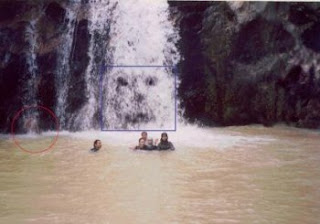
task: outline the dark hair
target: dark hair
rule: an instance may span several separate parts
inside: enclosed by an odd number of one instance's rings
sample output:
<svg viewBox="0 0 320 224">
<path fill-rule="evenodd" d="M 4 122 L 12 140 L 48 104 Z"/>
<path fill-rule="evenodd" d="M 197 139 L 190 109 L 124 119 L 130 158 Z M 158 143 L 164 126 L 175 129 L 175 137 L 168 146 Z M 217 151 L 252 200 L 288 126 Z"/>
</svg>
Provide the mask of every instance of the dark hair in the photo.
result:
<svg viewBox="0 0 320 224">
<path fill-rule="evenodd" d="M 141 140 L 143 140 L 145 139 L 141 137 L 140 139 L 139 137 L 139 144 Z"/>
<path fill-rule="evenodd" d="M 142 134 L 140 135 L 147 134 L 147 133 L 148 132 L 144 131 L 140 133 Z"/>
<path fill-rule="evenodd" d="M 163 136 L 166 136 L 168 140 L 168 136 L 166 132 L 163 132 L 161 135 L 160 142 L 164 142 L 162 139 Z M 167 139 L 165 142 L 168 141 Z"/>
<path fill-rule="evenodd" d="M 98 139 L 96 139 L 93 144 L 94 148 L 99 140 L 100 141 L 99 139 Z"/>
<path fill-rule="evenodd" d="M 164 132 L 161 134 L 161 138 L 162 137 L 165 135 L 167 138 L 168 136 L 166 132 Z"/>
</svg>

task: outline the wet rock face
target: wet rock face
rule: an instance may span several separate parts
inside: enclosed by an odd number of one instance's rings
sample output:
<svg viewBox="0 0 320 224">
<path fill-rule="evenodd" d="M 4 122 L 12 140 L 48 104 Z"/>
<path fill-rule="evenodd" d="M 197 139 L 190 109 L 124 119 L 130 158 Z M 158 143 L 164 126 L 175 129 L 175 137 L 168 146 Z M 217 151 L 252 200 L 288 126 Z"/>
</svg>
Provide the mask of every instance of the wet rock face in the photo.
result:
<svg viewBox="0 0 320 224">
<path fill-rule="evenodd" d="M 67 17 L 66 18 L 67 9 L 64 8 L 56 2 L 52 2 L 44 5 L 38 10 L 43 10 L 42 16 L 38 18 L 36 22 L 35 27 L 38 36 L 37 38 L 38 52 L 41 56 L 41 54 L 46 54 L 59 49 L 63 41 L 62 37 L 65 33 L 69 32 L 67 29 L 67 24 L 69 21 Z"/>
<path fill-rule="evenodd" d="M 304 33 L 302 35 L 302 40 L 305 46 L 314 51 L 318 53 L 320 53 L 320 21 L 315 23 L 311 26 L 312 27 L 306 29 Z"/>
<path fill-rule="evenodd" d="M 199 3 L 187 2 L 183 3 L 173 1 L 169 3 L 173 12 L 178 19 L 178 23 L 180 24 L 180 33 L 181 37 L 180 44 L 180 51 L 183 57 L 180 63 L 180 77 L 181 82 L 179 86 L 179 97 L 181 101 L 181 105 L 185 110 L 185 116 L 193 120 L 200 117 L 199 115 L 199 111 L 204 111 L 206 98 L 205 93 L 205 88 L 204 67 L 202 66 L 204 63 L 203 51 L 199 34 L 202 28 L 202 20 L 204 12 L 210 5 L 210 3 Z"/>
<path fill-rule="evenodd" d="M 0 22 L 6 22 L 14 20 L 17 17 L 18 13 L 22 11 L 25 6 L 24 6 L 23 2 L 19 1 L 13 1 L 5 0 L 0 2 Z"/>
<path fill-rule="evenodd" d="M 285 122 L 299 127 L 320 128 L 320 112 L 319 108 L 320 100 L 320 47 L 319 43 L 320 33 L 320 3 L 232 2 L 213 2 L 209 3 L 191 2 L 175 2 L 171 7 L 173 14 L 179 19 L 177 24 L 180 28 L 181 39 L 179 46 L 183 59 L 180 64 L 181 84 L 179 89 L 182 105 L 185 110 L 185 116 L 191 121 L 199 121 L 205 124 L 222 125 L 238 125 L 254 123 L 261 123 L 268 126 L 278 122 Z"/>
<path fill-rule="evenodd" d="M 41 105 L 46 105 L 46 107 L 51 108 L 55 108 L 56 104 L 56 100 L 55 75 L 55 69 L 57 65 L 57 53 L 54 51 L 38 57 L 38 67 L 39 71 L 38 80 L 39 78 L 38 91 L 37 97 L 39 100 Z"/>
<path fill-rule="evenodd" d="M 7 1 L 1 1 L 0 4 L 0 73 L 0 87 L 1 91 L 0 98 L 0 132 L 9 131 L 10 129 L 10 124 L 15 112 L 22 107 L 21 97 L 23 90 L 21 87 L 21 83 L 26 77 L 28 73 L 26 63 L 27 65 L 27 59 L 25 53 L 24 53 L 29 46 L 24 37 L 24 34 L 29 26 L 29 23 L 25 21 L 18 21 L 14 24 L 10 24 L 19 16 L 16 15 L 27 9 L 21 2 Z"/>
<path fill-rule="evenodd" d="M 295 4 L 291 4 L 290 6 L 289 17 L 289 21 L 294 24 L 298 26 L 301 26 L 307 24 L 311 22 L 314 22 L 318 20 L 318 16 L 319 16 L 316 11 L 317 6 L 318 7 L 316 4 L 308 3 L 310 4 L 301 3 L 297 3 Z"/>
<path fill-rule="evenodd" d="M 234 59 L 240 62 L 248 64 L 257 62 L 265 57 L 270 55 L 283 53 L 289 50 L 294 47 L 294 39 L 289 32 L 284 29 L 283 25 L 279 22 L 271 22 L 262 18 L 257 18 L 249 22 L 243 26 L 237 35 L 236 39 L 233 45 L 233 49 L 232 51 Z"/>
<path fill-rule="evenodd" d="M 12 55 L 5 57 L 10 57 L 7 62 L 5 66 L 0 68 L 0 87 L 1 91 L 0 98 L 0 132 L 9 131 L 9 125 L 14 115 L 14 111 L 17 111 L 22 105 L 20 100 L 17 96 L 21 93 L 19 87 L 19 83 L 16 81 L 20 79 L 20 74 L 23 72 L 24 60 L 22 56 L 12 54 Z"/>
<path fill-rule="evenodd" d="M 28 0 L 24 1 L 12 0 L 4 0 L 0 2 L 0 87 L 1 91 L 0 98 L 0 132 L 9 132 L 11 120 L 16 112 L 23 106 L 30 104 L 37 104 L 45 106 L 55 112 L 58 99 L 58 82 L 62 76 L 67 76 L 63 79 L 72 83 L 66 94 L 67 101 L 66 110 L 69 113 L 76 113 L 87 100 L 86 93 L 85 73 L 88 66 L 89 60 L 88 52 L 90 39 L 89 30 L 89 22 L 84 14 L 80 12 L 80 8 L 81 4 L 58 0 L 48 1 L 36 1 Z M 72 54 L 67 55 L 69 61 L 61 58 L 64 53 L 63 45 L 67 40 L 72 44 Z M 53 122 L 43 117 L 40 124 L 45 128 Z M 60 74 L 63 66 L 69 66 L 68 74 Z M 77 9 L 82 18 L 66 16 L 69 13 L 77 15 Z M 28 98 L 29 92 L 32 92 L 34 100 Z M 67 34 L 75 29 L 74 36 Z M 69 65 L 61 65 L 62 62 Z M 69 18 L 73 18 L 72 22 Z"/>
<path fill-rule="evenodd" d="M 67 112 L 72 113 L 77 112 L 84 104 L 88 100 L 86 94 L 86 84 L 85 75 L 86 69 L 89 63 L 89 58 L 88 53 L 90 36 L 88 28 L 88 20 L 81 20 L 75 27 L 76 32 L 75 37 L 73 41 L 73 48 L 78 50 L 73 51 L 69 61 L 71 70 L 70 79 L 71 86 L 68 90 L 68 94 L 67 101 L 69 103 L 67 107 Z"/>
<path fill-rule="evenodd" d="M 58 24 L 62 24 L 64 20 L 66 12 L 66 8 L 65 10 L 62 6 L 55 2 L 51 2 L 47 7 L 45 11 L 46 16 L 53 21 Z"/>
</svg>

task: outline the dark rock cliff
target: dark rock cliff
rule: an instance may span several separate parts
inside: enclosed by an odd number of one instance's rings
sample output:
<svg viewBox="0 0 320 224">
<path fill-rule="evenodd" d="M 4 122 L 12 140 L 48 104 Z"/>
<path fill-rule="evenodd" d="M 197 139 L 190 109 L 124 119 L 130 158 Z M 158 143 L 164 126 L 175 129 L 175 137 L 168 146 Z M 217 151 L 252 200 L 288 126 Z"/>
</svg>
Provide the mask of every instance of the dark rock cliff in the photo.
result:
<svg viewBox="0 0 320 224">
<path fill-rule="evenodd" d="M 179 90 L 180 101 L 186 116 L 189 120 L 211 125 L 239 125 L 255 123 L 261 123 L 268 126 L 278 122 L 285 122 L 299 127 L 320 128 L 320 33 L 320 3 L 239 2 L 182 2 L 174 1 L 170 3 L 172 13 L 176 19 L 176 24 L 180 29 L 180 38 L 179 49 L 182 55 L 182 59 L 179 66 L 181 83 Z"/>
<path fill-rule="evenodd" d="M 89 63 L 89 45 L 91 37 L 89 31 L 89 22 L 86 16 L 85 10 L 86 5 L 65 0 L 46 1 L 30 1 L 4 0 L 0 2 L 0 119 L 0 132 L 5 132 L 9 131 L 11 122 L 15 113 L 23 106 L 38 105 L 44 105 L 54 111 L 57 106 L 57 101 L 59 97 L 57 93 L 58 90 L 64 82 L 67 90 L 66 96 L 67 100 L 66 112 L 70 114 L 77 113 L 82 106 L 87 100 L 86 94 L 85 73 Z M 70 42 L 72 46 L 72 52 L 67 52 L 66 48 L 66 42 Z M 72 17 L 66 13 L 75 15 Z M 45 123 L 44 119 L 39 119 Z"/>
</svg>

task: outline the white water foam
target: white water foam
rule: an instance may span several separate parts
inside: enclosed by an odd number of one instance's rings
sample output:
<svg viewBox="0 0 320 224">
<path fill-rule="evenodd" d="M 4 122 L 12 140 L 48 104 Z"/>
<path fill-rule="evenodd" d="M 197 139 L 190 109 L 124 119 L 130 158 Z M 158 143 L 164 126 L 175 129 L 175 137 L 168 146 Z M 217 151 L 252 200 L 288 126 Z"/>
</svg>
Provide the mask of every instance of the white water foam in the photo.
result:
<svg viewBox="0 0 320 224">
<path fill-rule="evenodd" d="M 235 131 L 225 130 L 222 128 L 204 128 L 193 125 L 180 125 L 177 132 L 167 132 L 169 137 L 169 141 L 172 141 L 178 150 L 182 150 L 187 147 L 190 148 L 213 148 L 218 150 L 222 150 L 237 146 L 246 146 L 249 144 L 267 144 L 276 141 L 275 138 L 268 136 L 247 136 Z M 67 136 L 72 138 L 87 139 L 93 140 L 96 139 L 100 139 L 104 143 L 117 147 L 119 146 L 124 147 L 129 147 L 138 144 L 138 140 L 140 137 L 140 132 L 107 132 L 92 131 L 88 132 L 79 132 L 75 133 L 65 132 L 61 133 L 61 136 Z M 160 139 L 161 134 L 160 130 L 155 132 L 148 132 L 148 136 L 154 139 Z"/>
<path fill-rule="evenodd" d="M 108 65 L 118 65 L 135 66 L 140 65 L 144 66 L 161 65 L 174 65 L 178 62 L 179 58 L 175 45 L 178 39 L 177 33 L 169 19 L 168 4 L 166 0 L 158 1 L 134 0 L 119 1 L 111 0 L 91 4 L 91 12 L 92 18 L 91 33 L 97 32 L 101 34 L 105 31 L 107 22 L 110 26 L 109 39 L 107 43 L 100 43 L 102 48 L 106 47 L 107 49 L 104 59 Z M 103 115 L 102 121 L 104 129 L 174 129 L 175 113 L 175 83 L 173 72 L 171 68 L 136 68 L 138 67 L 112 68 L 108 67 L 107 71 L 103 74 L 102 87 L 103 103 L 102 101 Z M 93 114 L 100 106 L 97 100 L 96 87 L 90 89 L 90 77 L 98 76 L 96 66 L 93 61 L 96 55 L 91 55 L 91 62 L 88 70 L 91 74 L 88 79 L 89 93 L 90 93 L 89 102 L 82 113 L 87 115 L 77 121 L 83 124 L 84 130 L 91 126 Z M 94 54 L 94 46 L 97 40 L 92 40 L 90 53 Z"/>
</svg>

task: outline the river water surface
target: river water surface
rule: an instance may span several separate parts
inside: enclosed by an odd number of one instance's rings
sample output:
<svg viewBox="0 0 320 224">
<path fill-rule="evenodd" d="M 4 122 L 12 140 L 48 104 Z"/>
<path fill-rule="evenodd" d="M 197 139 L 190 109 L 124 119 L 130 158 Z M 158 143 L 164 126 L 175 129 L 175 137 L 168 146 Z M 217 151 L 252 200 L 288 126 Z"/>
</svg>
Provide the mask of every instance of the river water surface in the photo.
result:
<svg viewBox="0 0 320 224">
<path fill-rule="evenodd" d="M 10 137 L 6 135 L 0 136 L 0 223 L 46 224 L 55 223 L 127 224 L 154 223 L 191 223 L 296 224 L 315 224 L 320 222 L 320 132 L 278 126 L 273 128 L 266 128 L 259 126 L 216 128 L 209 129 L 189 127 L 181 128 L 177 133 L 169 133 L 169 139 L 176 145 L 176 151 L 158 152 L 132 151 L 128 147 L 137 141 L 140 133 L 103 133 L 99 132 L 61 133 L 58 141 L 50 152 L 38 154 L 29 154 L 17 148 Z M 39 137 L 30 135 L 16 137 L 25 148 L 37 150 L 47 147 L 53 137 L 48 133 Z M 104 147 L 97 153 L 89 153 L 94 138 L 101 138 Z M 158 137 L 160 133 L 150 133 L 151 137 Z"/>
</svg>

